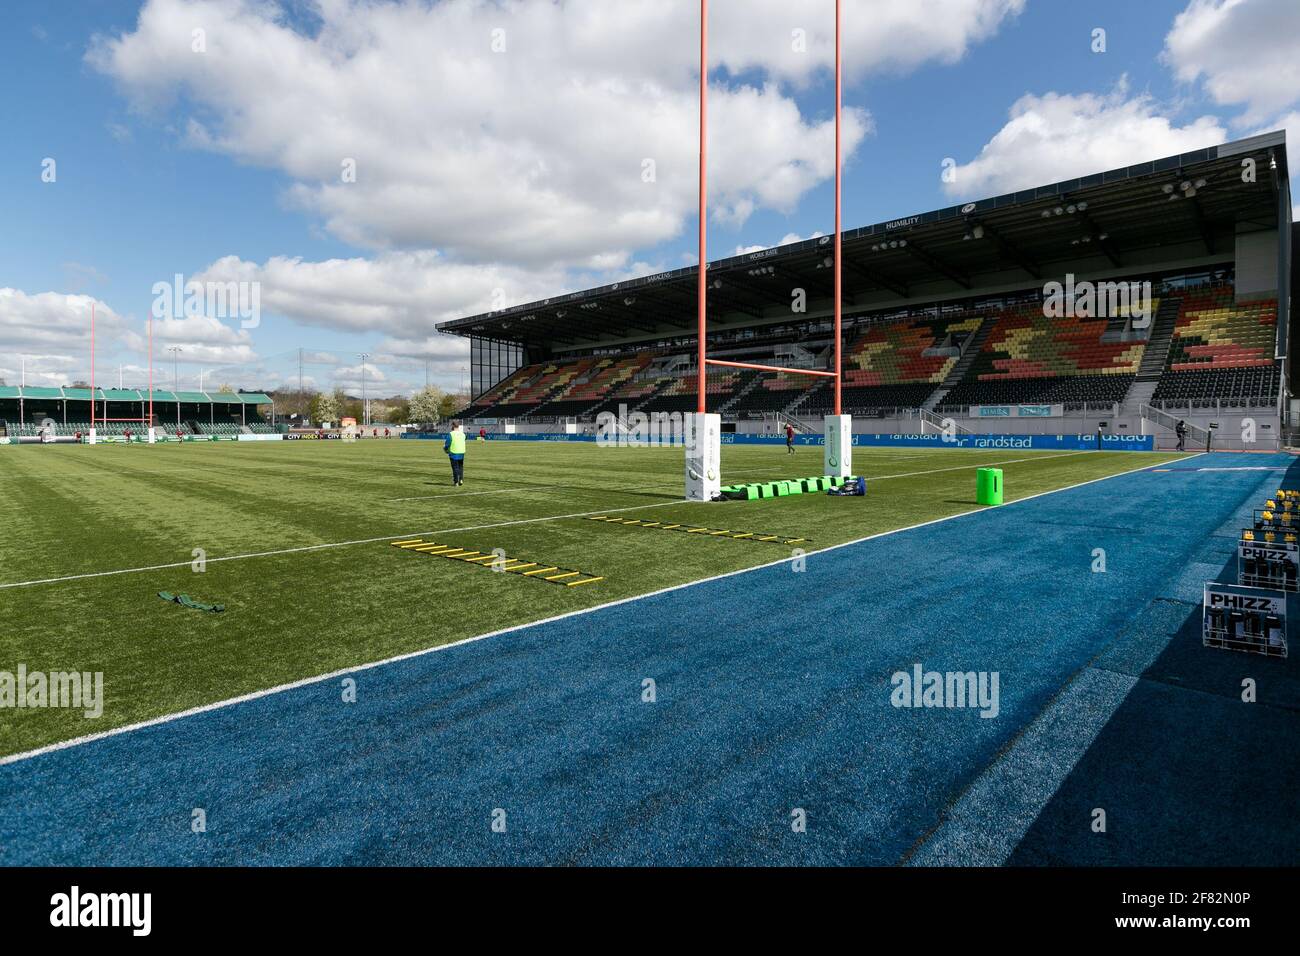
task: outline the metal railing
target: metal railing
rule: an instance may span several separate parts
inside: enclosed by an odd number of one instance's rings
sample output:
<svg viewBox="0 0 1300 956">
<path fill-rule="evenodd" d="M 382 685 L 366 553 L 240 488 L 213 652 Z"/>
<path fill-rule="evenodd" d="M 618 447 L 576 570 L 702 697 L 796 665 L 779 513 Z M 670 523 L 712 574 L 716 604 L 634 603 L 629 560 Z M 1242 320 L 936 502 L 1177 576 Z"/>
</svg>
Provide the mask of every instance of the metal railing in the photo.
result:
<svg viewBox="0 0 1300 956">
<path fill-rule="evenodd" d="M 942 433 L 946 432 L 951 428 L 960 433 L 971 434 L 971 430 L 959 424 L 950 417 L 942 417 L 921 407 L 918 411 L 918 417 L 922 424 L 922 434 L 925 434 L 925 429 L 927 425 Z"/>
<path fill-rule="evenodd" d="M 1138 407 L 1141 416 L 1149 421 L 1173 431 L 1182 419 L 1147 405 L 1142 405 Z M 1208 446 L 1210 437 L 1210 431 L 1204 428 L 1183 421 L 1187 436 L 1196 446 Z"/>
</svg>

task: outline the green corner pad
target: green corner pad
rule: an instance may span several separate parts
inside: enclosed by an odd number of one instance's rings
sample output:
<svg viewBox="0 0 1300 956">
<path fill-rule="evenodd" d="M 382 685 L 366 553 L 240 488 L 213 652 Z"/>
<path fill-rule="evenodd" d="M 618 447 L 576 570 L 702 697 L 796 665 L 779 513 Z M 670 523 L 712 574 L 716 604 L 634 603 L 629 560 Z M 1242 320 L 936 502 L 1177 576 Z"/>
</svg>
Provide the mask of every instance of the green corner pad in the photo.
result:
<svg viewBox="0 0 1300 956">
<path fill-rule="evenodd" d="M 209 612 L 218 613 L 224 612 L 224 605 L 218 604 L 208 604 L 196 601 L 185 594 L 174 595 L 170 592 L 160 590 L 158 597 L 170 603 L 175 603 L 188 608 Z"/>
</svg>

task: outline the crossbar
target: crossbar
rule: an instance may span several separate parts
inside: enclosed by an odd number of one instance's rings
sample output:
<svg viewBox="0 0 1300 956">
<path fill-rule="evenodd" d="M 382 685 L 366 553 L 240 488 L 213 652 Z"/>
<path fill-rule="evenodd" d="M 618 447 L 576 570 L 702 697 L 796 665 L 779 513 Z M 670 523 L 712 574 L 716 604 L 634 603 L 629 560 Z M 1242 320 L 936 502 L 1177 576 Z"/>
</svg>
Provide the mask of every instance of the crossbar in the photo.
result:
<svg viewBox="0 0 1300 956">
<path fill-rule="evenodd" d="M 705 364 L 710 365 L 805 375 L 823 377 L 838 378 L 838 373 L 829 371 L 793 368 L 762 364 L 737 362 L 711 359 L 706 359 Z"/>
</svg>

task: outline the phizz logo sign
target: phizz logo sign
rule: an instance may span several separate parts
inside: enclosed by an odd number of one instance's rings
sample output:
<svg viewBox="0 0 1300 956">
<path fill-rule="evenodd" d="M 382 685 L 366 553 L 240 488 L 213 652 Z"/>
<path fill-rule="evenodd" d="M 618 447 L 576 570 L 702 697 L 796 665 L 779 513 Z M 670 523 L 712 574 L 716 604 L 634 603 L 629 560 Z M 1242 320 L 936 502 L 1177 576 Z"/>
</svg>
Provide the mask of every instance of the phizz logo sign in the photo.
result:
<svg viewBox="0 0 1300 956">
<path fill-rule="evenodd" d="M 151 929 L 151 893 L 84 893 L 74 884 L 68 893 L 56 893 L 51 898 L 50 925 L 57 928 L 91 927 L 100 928 L 130 928 L 135 937 L 149 936 Z"/>
</svg>

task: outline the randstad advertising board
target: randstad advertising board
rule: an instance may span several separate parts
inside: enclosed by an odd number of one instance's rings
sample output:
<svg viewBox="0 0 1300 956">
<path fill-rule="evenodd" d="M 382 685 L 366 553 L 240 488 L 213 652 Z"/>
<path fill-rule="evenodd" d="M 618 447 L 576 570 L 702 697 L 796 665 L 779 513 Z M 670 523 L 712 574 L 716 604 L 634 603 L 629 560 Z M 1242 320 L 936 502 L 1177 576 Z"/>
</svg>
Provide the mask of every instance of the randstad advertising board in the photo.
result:
<svg viewBox="0 0 1300 956">
<path fill-rule="evenodd" d="M 853 446 L 1039 450 L 1098 450 L 1097 434 L 1080 435 L 968 435 L 854 434 Z M 488 441 L 596 442 L 596 435 L 556 433 L 511 434 L 493 433 L 488 435 Z M 1100 449 L 1108 451 L 1153 451 L 1154 436 L 1118 435 L 1102 435 Z M 757 435 L 732 433 L 720 435 L 720 444 L 747 445 L 785 445 L 784 436 Z M 407 433 L 401 434 L 403 439 L 445 440 L 446 433 Z M 822 445 L 823 435 L 795 435 L 795 445 Z M 649 441 L 640 444 L 670 444 L 669 442 Z"/>
</svg>

